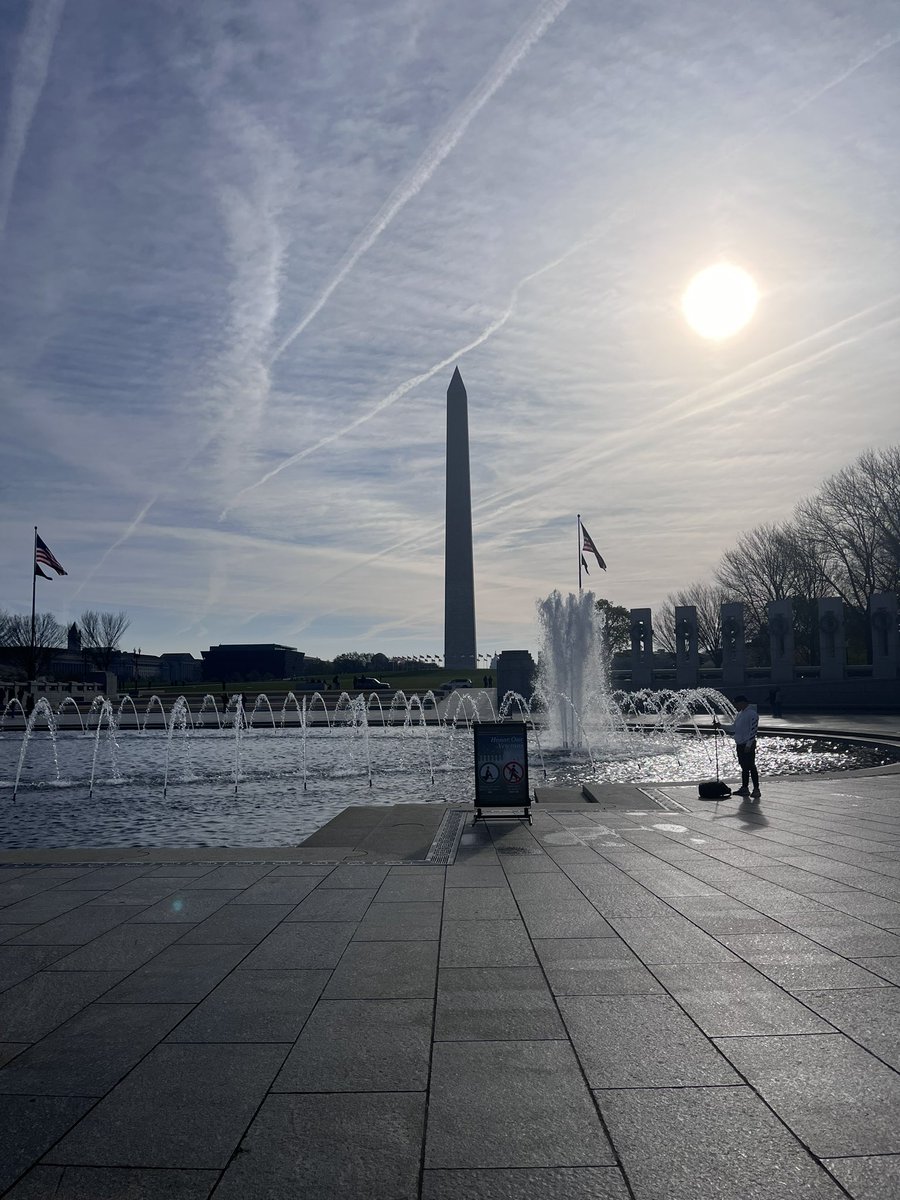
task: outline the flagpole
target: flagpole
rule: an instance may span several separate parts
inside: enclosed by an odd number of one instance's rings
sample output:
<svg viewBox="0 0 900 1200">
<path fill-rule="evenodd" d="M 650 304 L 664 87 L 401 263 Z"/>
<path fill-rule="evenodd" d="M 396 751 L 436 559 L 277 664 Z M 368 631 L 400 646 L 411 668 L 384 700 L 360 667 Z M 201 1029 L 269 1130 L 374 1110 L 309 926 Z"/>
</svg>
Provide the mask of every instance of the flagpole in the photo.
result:
<svg viewBox="0 0 900 1200">
<path fill-rule="evenodd" d="M 578 584 L 579 594 L 582 590 L 582 550 L 581 523 L 580 514 L 577 514 L 577 532 L 578 554 Z"/>
<path fill-rule="evenodd" d="M 32 574 L 33 578 L 32 597 L 31 624 L 30 656 L 29 665 L 29 678 L 33 681 L 35 673 L 35 635 L 36 613 L 36 583 L 37 573 L 35 568 L 36 562 L 37 525 L 34 528 L 34 537 L 32 563 Z"/>
</svg>

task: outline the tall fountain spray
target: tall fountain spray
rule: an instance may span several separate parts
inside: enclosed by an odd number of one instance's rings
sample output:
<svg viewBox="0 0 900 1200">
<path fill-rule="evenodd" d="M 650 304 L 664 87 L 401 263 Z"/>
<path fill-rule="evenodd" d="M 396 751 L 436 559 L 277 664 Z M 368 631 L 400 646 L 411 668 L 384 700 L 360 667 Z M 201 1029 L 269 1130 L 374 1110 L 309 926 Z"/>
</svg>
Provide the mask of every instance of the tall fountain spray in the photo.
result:
<svg viewBox="0 0 900 1200">
<path fill-rule="evenodd" d="M 539 656 L 536 692 L 547 711 L 550 743 L 567 748 L 578 748 L 596 742 L 598 735 L 623 728 L 621 713 L 612 702 L 604 633 L 604 619 L 596 607 L 596 597 L 589 591 L 563 597 L 557 590 L 537 605 L 541 630 L 541 648 Z"/>
</svg>

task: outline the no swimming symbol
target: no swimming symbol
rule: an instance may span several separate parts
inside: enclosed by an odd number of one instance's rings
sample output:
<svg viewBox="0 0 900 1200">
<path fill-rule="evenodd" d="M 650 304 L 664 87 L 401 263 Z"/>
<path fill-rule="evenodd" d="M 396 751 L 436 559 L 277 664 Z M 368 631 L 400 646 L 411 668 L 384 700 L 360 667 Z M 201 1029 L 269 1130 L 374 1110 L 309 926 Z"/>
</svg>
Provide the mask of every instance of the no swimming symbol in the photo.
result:
<svg viewBox="0 0 900 1200">
<path fill-rule="evenodd" d="M 523 776 L 523 765 L 515 761 L 511 761 L 504 764 L 503 769 L 504 779 L 510 783 L 516 783 L 520 782 Z"/>
</svg>

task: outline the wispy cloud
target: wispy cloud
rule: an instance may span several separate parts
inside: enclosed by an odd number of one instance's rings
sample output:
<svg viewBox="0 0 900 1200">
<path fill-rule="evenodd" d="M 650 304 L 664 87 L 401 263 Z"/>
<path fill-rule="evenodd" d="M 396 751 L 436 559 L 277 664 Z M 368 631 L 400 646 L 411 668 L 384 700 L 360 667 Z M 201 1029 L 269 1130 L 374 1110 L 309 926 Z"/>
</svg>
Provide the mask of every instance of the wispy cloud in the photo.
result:
<svg viewBox="0 0 900 1200">
<path fill-rule="evenodd" d="M 278 359 L 305 330 L 327 303 L 331 296 L 351 272 L 361 257 L 371 248 L 400 212 L 425 186 L 439 167 L 460 142 L 473 120 L 521 63 L 529 52 L 569 4 L 569 0 L 546 0 L 518 31 L 489 71 L 454 113 L 426 150 L 410 173 L 397 187 L 381 209 L 346 254 L 335 273 L 301 320 L 278 345 L 273 358 Z"/>
<path fill-rule="evenodd" d="M 324 655 L 369 640 L 369 649 L 437 649 L 443 591 L 444 389 L 457 361 L 468 385 L 479 630 L 491 643 L 529 645 L 534 597 L 571 581 L 571 517 L 580 508 L 611 566 L 601 583 L 614 601 L 644 605 L 709 570 L 740 527 L 788 514 L 798 498 L 870 443 L 899 441 L 896 246 L 900 245 L 897 14 L 882 4 L 845 12 L 832 4 L 710 7 L 704 0 L 633 5 L 401 0 L 335 4 L 108 5 L 98 23 L 84 4 L 27 4 L 0 5 L 0 177 L 6 226 L 0 306 L 0 606 L 20 611 L 30 603 L 29 536 L 35 520 L 70 573 L 38 593 L 45 604 L 130 610 L 134 640 L 147 649 L 202 649 L 208 641 L 293 641 Z M 754 323 L 738 338 L 711 347 L 686 330 L 677 305 L 690 273 L 725 254 L 754 272 L 764 291 Z"/>
<path fill-rule="evenodd" d="M 25 151 L 35 113 L 41 98 L 66 0 L 33 0 L 29 6 L 27 22 L 21 41 L 11 83 L 7 113 L 6 131 L 0 163 L 0 242 L 5 235 L 9 210 L 21 161 Z"/>
</svg>

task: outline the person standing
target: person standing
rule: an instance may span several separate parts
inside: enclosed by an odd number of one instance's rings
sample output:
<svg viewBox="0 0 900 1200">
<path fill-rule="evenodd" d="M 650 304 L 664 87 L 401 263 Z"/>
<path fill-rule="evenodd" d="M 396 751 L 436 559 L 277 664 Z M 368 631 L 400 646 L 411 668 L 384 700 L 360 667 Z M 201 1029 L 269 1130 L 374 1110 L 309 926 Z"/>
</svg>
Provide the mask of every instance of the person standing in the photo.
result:
<svg viewBox="0 0 900 1200">
<path fill-rule="evenodd" d="M 759 777 L 756 765 L 756 747 L 758 724 L 758 714 L 756 705 L 749 703 L 745 695 L 737 695 L 734 700 L 736 715 L 733 723 L 721 726 L 723 730 L 734 737 L 738 761 L 741 769 L 741 786 L 732 794 L 757 798 L 761 795 L 759 784 Z M 749 786 L 751 780 L 753 785 L 752 792 Z"/>
</svg>

